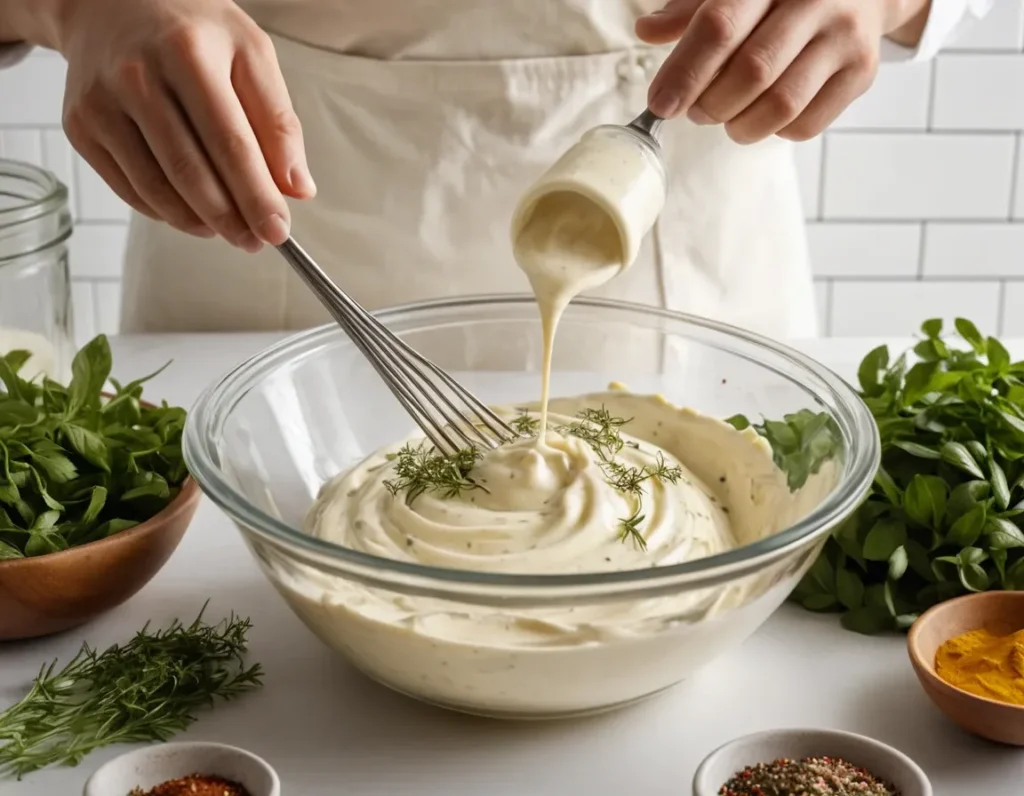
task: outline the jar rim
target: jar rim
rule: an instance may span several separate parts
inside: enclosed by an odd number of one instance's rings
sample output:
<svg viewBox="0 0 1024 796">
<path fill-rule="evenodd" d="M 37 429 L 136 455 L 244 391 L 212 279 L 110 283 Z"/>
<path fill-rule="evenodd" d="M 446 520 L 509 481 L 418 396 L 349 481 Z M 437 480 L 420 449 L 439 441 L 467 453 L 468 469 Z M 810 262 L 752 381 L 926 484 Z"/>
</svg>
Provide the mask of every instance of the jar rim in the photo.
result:
<svg viewBox="0 0 1024 796">
<path fill-rule="evenodd" d="M 7 178 L 19 179 L 33 184 L 42 191 L 40 196 L 31 198 L 14 194 L 14 198 L 24 200 L 20 203 L 6 208 L 0 207 L 0 228 L 29 221 L 56 211 L 68 201 L 68 189 L 54 174 L 38 166 L 18 160 L 0 158 L 0 179 Z M 7 194 L 0 189 L 0 195 L 12 196 Z"/>
</svg>

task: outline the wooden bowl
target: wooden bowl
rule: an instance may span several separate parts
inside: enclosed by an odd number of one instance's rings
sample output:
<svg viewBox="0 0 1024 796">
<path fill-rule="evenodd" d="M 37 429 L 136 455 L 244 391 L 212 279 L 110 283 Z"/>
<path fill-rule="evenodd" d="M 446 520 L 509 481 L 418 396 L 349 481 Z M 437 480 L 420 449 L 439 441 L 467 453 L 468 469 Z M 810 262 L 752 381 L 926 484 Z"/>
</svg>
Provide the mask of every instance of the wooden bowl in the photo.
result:
<svg viewBox="0 0 1024 796">
<path fill-rule="evenodd" d="M 178 496 L 158 514 L 134 527 L 106 538 L 56 553 L 0 562 L 0 641 L 40 637 L 76 627 L 121 604 L 140 590 L 163 566 L 177 547 L 196 511 L 201 495 L 198 486 L 190 476 L 183 484 Z"/>
<path fill-rule="evenodd" d="M 1015 746 L 1024 746 L 1024 706 L 1012 705 L 974 695 L 948 684 L 936 674 L 934 662 L 937 650 L 948 639 L 969 631 L 984 628 L 1002 636 L 1024 629 L 1024 592 L 995 591 L 968 595 L 935 606 L 920 616 L 909 631 L 908 650 L 915 671 L 926 693 L 944 714 L 967 731 L 992 741 Z"/>
</svg>

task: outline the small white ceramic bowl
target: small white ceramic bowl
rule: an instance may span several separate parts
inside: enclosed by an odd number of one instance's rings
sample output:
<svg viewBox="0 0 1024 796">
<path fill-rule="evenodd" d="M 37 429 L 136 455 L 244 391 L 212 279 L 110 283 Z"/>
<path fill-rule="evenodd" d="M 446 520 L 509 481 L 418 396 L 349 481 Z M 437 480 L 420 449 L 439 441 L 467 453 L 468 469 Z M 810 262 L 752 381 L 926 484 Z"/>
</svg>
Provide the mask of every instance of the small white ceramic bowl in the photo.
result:
<svg viewBox="0 0 1024 796">
<path fill-rule="evenodd" d="M 726 743 L 707 756 L 698 768 L 693 781 L 694 796 L 717 796 L 720 788 L 737 772 L 759 762 L 770 762 L 779 758 L 799 758 L 817 756 L 840 757 L 891 783 L 902 796 L 934 796 L 932 787 L 925 773 L 913 760 L 894 748 L 875 740 L 859 735 L 840 731 L 809 729 L 782 729 L 751 734 Z"/>
<path fill-rule="evenodd" d="M 196 773 L 219 776 L 242 785 L 253 796 L 281 796 L 280 779 L 271 766 L 261 758 L 245 750 L 227 745 L 209 742 L 178 742 L 151 745 L 122 755 L 106 763 L 94 772 L 85 784 L 83 796 L 126 796 L 136 787 L 144 792 L 164 782 Z"/>
</svg>

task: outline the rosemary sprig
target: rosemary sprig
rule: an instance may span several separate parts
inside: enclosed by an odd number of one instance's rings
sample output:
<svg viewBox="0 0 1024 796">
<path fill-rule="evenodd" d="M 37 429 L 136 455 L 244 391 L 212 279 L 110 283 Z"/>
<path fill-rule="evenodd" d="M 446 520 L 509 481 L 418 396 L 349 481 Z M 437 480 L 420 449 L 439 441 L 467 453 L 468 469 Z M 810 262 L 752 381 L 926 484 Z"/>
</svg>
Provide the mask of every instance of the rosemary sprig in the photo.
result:
<svg viewBox="0 0 1024 796">
<path fill-rule="evenodd" d="M 0 714 L 0 776 L 21 778 L 26 774 L 50 765 L 76 766 L 88 753 L 110 744 L 165 741 L 195 722 L 194 711 L 213 704 L 216 699 L 230 700 L 261 685 L 262 671 L 260 665 L 244 666 L 250 620 L 231 617 L 215 625 L 204 624 L 201 613 L 188 627 L 176 620 L 164 630 L 149 631 L 148 624 L 123 646 L 113 645 L 101 653 L 86 645 L 58 672 L 56 660 L 42 668 L 26 697 Z"/>
<path fill-rule="evenodd" d="M 417 446 L 407 443 L 397 453 L 388 455 L 388 460 L 393 463 L 396 478 L 384 481 L 384 485 L 393 496 L 405 491 L 408 504 L 412 502 L 426 492 L 437 492 L 444 498 L 451 498 L 465 491 L 476 489 L 487 491 L 483 486 L 470 477 L 470 472 L 483 454 L 476 448 L 465 448 L 450 456 L 445 455 L 424 441 Z"/>
</svg>

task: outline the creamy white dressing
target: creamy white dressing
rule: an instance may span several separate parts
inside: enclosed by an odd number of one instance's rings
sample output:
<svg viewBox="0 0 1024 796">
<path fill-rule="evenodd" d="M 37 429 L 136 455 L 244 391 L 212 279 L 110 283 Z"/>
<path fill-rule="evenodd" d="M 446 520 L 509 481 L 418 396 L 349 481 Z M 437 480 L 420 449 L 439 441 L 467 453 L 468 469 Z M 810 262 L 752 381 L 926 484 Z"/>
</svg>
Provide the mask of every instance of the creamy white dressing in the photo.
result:
<svg viewBox="0 0 1024 796">
<path fill-rule="evenodd" d="M 395 473 L 391 458 L 406 442 L 421 443 L 420 434 L 371 455 L 356 467 L 325 484 L 306 519 L 307 533 L 377 556 L 435 567 L 497 573 L 562 574 L 662 567 L 719 553 L 778 532 L 808 513 L 834 485 L 836 470 L 828 464 L 799 492 L 791 494 L 766 442 L 752 430 L 738 431 L 722 421 L 671 404 L 659 396 L 634 395 L 619 385 L 602 394 L 549 399 L 550 368 L 559 317 L 572 298 L 627 268 L 663 201 L 663 184 L 649 179 L 647 160 L 620 137 L 587 139 L 582 152 L 569 152 L 522 202 L 513 225 L 513 249 L 537 296 L 545 339 L 541 401 L 525 408 L 542 422 L 538 436 L 485 452 L 472 471 L 475 486 L 451 495 L 428 491 L 412 500 L 387 488 Z M 282 591 L 305 622 L 371 676 L 399 690 L 452 707 L 494 715 L 544 715 L 579 712 L 622 703 L 670 685 L 753 627 L 785 596 L 776 593 L 785 563 L 729 586 L 650 599 L 523 608 L 511 605 L 459 603 L 373 588 L 306 569 L 281 581 Z M 612 460 L 625 468 L 673 468 L 675 479 L 646 478 L 641 495 L 619 491 L 610 481 L 608 463 L 592 445 L 567 430 L 584 410 L 601 408 L 629 421 L 619 429 L 623 445 Z M 714 630 L 710 618 L 739 605 L 747 617 Z M 638 515 L 643 544 L 621 533 L 622 519 Z M 522 408 L 506 407 L 495 410 L 511 421 Z"/>
</svg>

